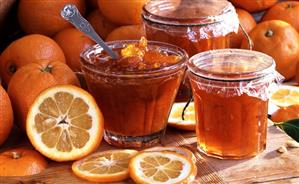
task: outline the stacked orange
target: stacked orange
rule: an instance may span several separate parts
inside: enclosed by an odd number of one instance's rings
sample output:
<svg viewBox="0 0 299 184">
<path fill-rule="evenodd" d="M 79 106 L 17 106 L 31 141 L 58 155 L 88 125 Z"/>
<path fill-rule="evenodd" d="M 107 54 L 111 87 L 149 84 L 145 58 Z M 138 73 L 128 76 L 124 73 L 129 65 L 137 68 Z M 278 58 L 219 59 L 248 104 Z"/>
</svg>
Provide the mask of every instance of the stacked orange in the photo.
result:
<svg viewBox="0 0 299 184">
<path fill-rule="evenodd" d="M 43 156 L 56 161 L 66 161 L 77 160 L 87 156 L 84 160 L 75 161 L 72 167 L 75 174 L 82 178 L 92 181 L 119 181 L 130 177 L 136 182 L 142 183 L 167 182 L 188 183 L 195 177 L 197 170 L 194 164 L 194 156 L 190 151 L 175 147 L 165 148 L 160 147 L 140 152 L 133 150 L 122 150 L 101 152 L 90 155 L 101 143 L 103 132 L 103 118 L 101 112 L 93 98 L 89 93 L 79 88 L 80 84 L 74 72 L 80 71 L 80 52 L 95 43 L 60 17 L 60 11 L 63 6 L 69 3 L 75 4 L 82 15 L 85 15 L 86 7 L 84 0 L 66 0 L 62 1 L 42 0 L 19 0 L 18 16 L 21 27 L 28 34 L 12 43 L 3 51 L 0 57 L 0 75 L 7 92 L 0 86 L 0 146 L 6 140 L 13 126 L 13 119 L 23 131 L 27 133 L 29 139 L 36 151 L 24 148 L 10 149 L 0 154 L 1 167 L 0 172 L 3 176 L 37 174 L 45 169 L 47 164 Z M 237 9 L 241 24 L 249 34 L 254 43 L 253 49 L 269 54 L 276 60 L 277 68 L 287 79 L 293 78 L 296 72 L 299 83 L 299 33 L 298 2 L 288 1 L 277 3 L 277 0 L 262 0 L 258 1 L 246 0 L 230 0 L 233 4 L 246 10 Z M 108 41 L 124 39 L 140 39 L 144 34 L 141 24 L 141 17 L 142 7 L 149 0 L 114 0 L 89 0 L 90 8 L 94 8 L 87 18 L 101 37 Z M 282 108 L 271 116 L 276 121 L 284 121 L 298 116 L 298 104 Z M 238 34 L 233 35 L 232 47 L 237 47 L 248 48 L 245 40 L 241 40 L 242 34 L 240 30 Z M 246 11 L 257 12 L 268 9 L 258 26 L 251 15 Z M 190 130 L 194 130 L 194 120 L 190 124 L 172 123 L 174 127 Z M 97 163 L 112 164 L 109 169 L 96 166 Z M 189 118 L 194 119 L 194 111 L 190 110 L 191 114 Z M 15 172 L 14 168 L 19 168 Z M 297 64 L 297 70 L 294 69 Z"/>
<path fill-rule="evenodd" d="M 10 133 L 14 122 L 28 137 L 33 146 L 38 152 L 29 148 L 21 148 L 9 149 L 0 153 L 0 162 L 2 163 L 0 169 L 1 176 L 19 176 L 37 174 L 46 168 L 47 164 L 43 155 L 53 160 L 60 161 L 75 160 L 87 155 L 94 151 L 101 142 L 103 129 L 103 117 L 95 102 L 89 93 L 79 88 L 79 81 L 74 71 L 79 71 L 80 52 L 95 43 L 80 32 L 71 27 L 71 24 L 61 18 L 60 11 L 63 6 L 69 3 L 75 4 L 83 16 L 85 11 L 85 0 L 67 0 L 63 1 L 39 0 L 20 0 L 18 6 L 18 11 L 19 21 L 22 29 L 28 34 L 14 41 L 1 53 L 0 60 L 0 77 L 5 89 L 0 86 L 0 145 L 4 144 Z M 51 93 L 50 89 L 54 90 L 57 93 Z M 53 149 L 53 143 L 58 146 Z M 48 37 L 54 35 L 54 39 Z M 30 112 L 37 106 L 34 112 Z M 38 139 L 40 142 L 36 143 Z"/>
<path fill-rule="evenodd" d="M 102 24 L 103 30 L 108 30 L 112 27 L 120 26 L 116 28 L 105 37 L 104 37 L 107 41 L 122 40 L 129 40 L 131 39 L 138 40 L 144 35 L 144 31 L 141 25 L 142 21 L 141 17 L 142 7 L 149 0 L 118 0 L 114 1 L 106 0 L 98 0 L 99 9 L 101 13 L 96 13 L 92 13 L 95 15 L 90 15 L 89 20 L 93 23 L 92 19 L 98 20 L 94 27 L 101 27 L 98 25 Z M 99 34 L 104 34 L 100 31 L 98 31 Z"/>
<path fill-rule="evenodd" d="M 291 80 L 296 76 L 295 80 L 299 83 L 299 66 L 296 65 L 299 61 L 299 41 L 298 43 L 299 29 L 299 1 L 286 1 L 280 2 L 277 0 L 261 0 L 257 1 L 247 0 L 230 0 L 230 2 L 238 8 L 242 8 L 245 10 L 237 9 L 240 22 L 248 33 L 253 43 L 253 50 L 259 51 L 267 54 L 274 58 L 277 67 L 276 69 L 284 76 L 286 80 Z M 232 35 L 231 47 L 238 48 L 249 49 L 248 41 L 241 33 L 240 35 L 240 29 L 238 35 Z M 255 27 L 252 17 L 248 13 L 264 12 L 260 21 Z M 243 10 L 249 11 L 247 13 Z"/>
</svg>

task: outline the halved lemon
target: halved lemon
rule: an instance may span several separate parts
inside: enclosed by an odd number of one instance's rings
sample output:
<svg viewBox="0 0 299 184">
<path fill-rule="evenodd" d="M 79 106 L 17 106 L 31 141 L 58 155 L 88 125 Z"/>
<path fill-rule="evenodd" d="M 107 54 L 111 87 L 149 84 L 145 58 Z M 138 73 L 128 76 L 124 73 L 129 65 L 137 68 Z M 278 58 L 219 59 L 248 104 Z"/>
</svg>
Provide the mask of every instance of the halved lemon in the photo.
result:
<svg viewBox="0 0 299 184">
<path fill-rule="evenodd" d="M 154 147 L 143 150 L 146 151 L 160 151 L 164 152 L 162 151 L 174 152 L 182 155 L 186 157 L 191 159 L 194 163 L 196 162 L 196 158 L 192 152 L 186 148 L 182 147 L 174 146 L 167 146 L 161 147 L 163 146 L 156 146 L 158 147 Z"/>
<path fill-rule="evenodd" d="M 115 182 L 124 180 L 129 178 L 129 172 L 128 168 L 129 162 L 132 157 L 138 153 L 136 150 L 130 150 L 112 150 L 100 152 L 95 153 L 81 160 L 77 161 L 72 164 L 72 169 L 75 175 L 83 179 L 94 182 Z"/>
<path fill-rule="evenodd" d="M 95 150 L 102 140 L 103 130 L 103 116 L 94 99 L 89 93 L 78 87 L 70 85 L 59 85 L 50 88 L 42 92 L 36 99 L 32 105 L 27 116 L 26 129 L 29 140 L 36 149 L 45 156 L 56 161 L 68 161 L 80 159 Z"/>
<path fill-rule="evenodd" d="M 184 120 L 182 118 L 182 113 L 186 103 L 174 103 L 171 110 L 168 121 L 168 125 L 173 127 L 176 128 L 184 130 L 194 131 L 196 126 L 195 116 L 194 103 L 195 102 L 191 102 L 185 111 Z"/>
<path fill-rule="evenodd" d="M 280 107 L 286 107 L 292 105 L 299 104 L 299 87 L 293 86 L 288 86 L 284 85 L 286 86 L 281 86 L 276 90 L 273 91 L 270 95 L 270 102 Z"/>
<path fill-rule="evenodd" d="M 177 153 L 164 151 L 162 153 L 161 151 L 147 152 L 146 151 L 138 154 L 131 159 L 129 165 L 129 169 L 131 178 L 137 183 L 150 184 L 154 183 L 157 184 L 177 184 L 190 183 L 195 178 L 194 171 L 196 169 L 196 165 L 192 161 L 191 159 Z"/>
</svg>

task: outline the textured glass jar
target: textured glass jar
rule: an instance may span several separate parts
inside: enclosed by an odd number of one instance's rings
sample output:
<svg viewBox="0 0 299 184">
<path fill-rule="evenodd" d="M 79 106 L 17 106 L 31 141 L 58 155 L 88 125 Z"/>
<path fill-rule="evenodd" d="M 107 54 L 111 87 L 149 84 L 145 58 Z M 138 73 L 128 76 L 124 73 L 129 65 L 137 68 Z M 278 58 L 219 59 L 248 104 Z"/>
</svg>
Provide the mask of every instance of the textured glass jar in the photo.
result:
<svg viewBox="0 0 299 184">
<path fill-rule="evenodd" d="M 148 42 L 148 49 L 158 49 L 171 55 L 180 56 L 181 59 L 177 62 L 168 66 L 155 69 L 137 71 L 133 71 L 122 73 L 103 70 L 100 66 L 102 61 L 117 62 L 105 54 L 102 48 L 98 45 L 93 46 L 83 53 L 82 58 L 82 70 L 89 90 L 96 100 L 104 116 L 105 123 L 104 124 L 104 138 L 109 143 L 121 147 L 140 147 L 149 146 L 158 142 L 164 134 L 169 114 L 180 84 L 186 70 L 186 63 L 188 59 L 186 52 L 180 48 L 169 44 L 157 42 Z M 121 49 L 130 44 L 135 43 L 135 41 L 118 41 L 114 42 L 108 42 L 108 46 L 114 49 Z"/>
<path fill-rule="evenodd" d="M 196 120 L 197 124 L 196 130 L 199 150 L 210 156 L 226 159 L 240 159 L 254 156 L 265 149 L 266 145 L 267 124 L 268 102 L 268 91 L 270 84 L 274 82 L 276 78 L 280 76 L 275 70 L 275 62 L 271 57 L 258 52 L 238 49 L 222 49 L 224 50 L 207 51 L 191 57 L 188 63 L 188 76 L 190 80 L 192 88 L 195 105 Z"/>
<path fill-rule="evenodd" d="M 190 56 L 207 50 L 222 49 L 230 47 L 230 38 L 233 33 L 238 31 L 239 21 L 235 9 L 232 4 L 225 0 L 152 0 L 144 6 L 142 15 L 147 39 L 150 40 L 159 41 L 173 44 L 185 49 Z M 188 81 L 184 81 L 180 89 L 177 97 L 177 101 L 185 101 L 189 98 L 190 89 Z"/>
</svg>

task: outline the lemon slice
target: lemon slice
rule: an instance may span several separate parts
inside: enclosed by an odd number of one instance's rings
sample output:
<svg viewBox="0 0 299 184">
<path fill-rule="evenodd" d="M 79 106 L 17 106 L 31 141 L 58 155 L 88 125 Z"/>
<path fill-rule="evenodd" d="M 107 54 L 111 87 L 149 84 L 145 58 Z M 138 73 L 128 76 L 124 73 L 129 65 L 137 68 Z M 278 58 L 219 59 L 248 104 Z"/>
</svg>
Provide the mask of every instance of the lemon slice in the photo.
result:
<svg viewBox="0 0 299 184">
<path fill-rule="evenodd" d="M 129 165 L 129 169 L 131 178 L 137 183 L 150 184 L 154 183 L 157 184 L 176 184 L 188 183 L 192 181 L 195 177 L 194 173 L 195 173 L 196 166 L 191 159 L 177 153 L 164 151 L 162 153 L 161 151 L 147 152 L 146 151 L 138 154 L 131 159 Z"/>
<path fill-rule="evenodd" d="M 162 151 L 174 152 L 182 155 L 186 157 L 191 159 L 195 164 L 196 162 L 196 158 L 193 153 L 189 150 L 185 148 L 176 146 L 166 146 L 164 147 L 160 146 L 156 146 L 158 147 L 154 147 L 143 150 L 146 151 L 160 151 L 164 152 Z"/>
<path fill-rule="evenodd" d="M 185 130 L 194 131 L 196 126 L 195 116 L 194 103 L 195 102 L 191 102 L 185 111 L 184 120 L 182 118 L 182 113 L 186 103 L 174 103 L 171 110 L 168 121 L 168 125 L 175 128 Z"/>
<path fill-rule="evenodd" d="M 299 104 L 299 87 L 291 86 L 282 86 L 277 89 L 278 90 L 273 91 L 270 95 L 270 101 L 271 103 L 276 105 L 280 107 L 286 107 L 292 105 Z"/>
<path fill-rule="evenodd" d="M 80 88 L 70 85 L 58 85 L 60 86 L 55 86 L 44 91 L 38 96 L 32 105 L 27 116 L 26 129 L 29 139 L 34 147 L 45 156 L 56 161 L 67 161 L 79 159 L 89 154 L 96 149 L 102 140 L 103 130 L 103 117 L 101 112 L 92 96 L 87 92 Z"/>
<path fill-rule="evenodd" d="M 77 161 L 73 163 L 72 168 L 74 174 L 83 179 L 94 182 L 115 182 L 124 180 L 128 178 L 129 174 L 128 165 L 131 158 L 138 153 L 136 150 L 111 150 L 95 153 L 81 160 Z"/>
</svg>

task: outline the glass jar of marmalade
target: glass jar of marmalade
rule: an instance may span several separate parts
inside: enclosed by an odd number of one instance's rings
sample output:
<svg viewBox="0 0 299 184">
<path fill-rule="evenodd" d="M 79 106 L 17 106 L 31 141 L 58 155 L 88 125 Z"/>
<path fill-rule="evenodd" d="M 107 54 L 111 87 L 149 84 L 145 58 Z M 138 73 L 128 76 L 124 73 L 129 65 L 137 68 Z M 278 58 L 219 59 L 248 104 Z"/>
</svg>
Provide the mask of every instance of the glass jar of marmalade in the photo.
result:
<svg viewBox="0 0 299 184">
<path fill-rule="evenodd" d="M 188 66 L 188 74 L 192 88 L 195 105 L 196 120 L 197 124 L 196 131 L 199 150 L 210 156 L 225 159 L 240 159 L 254 156 L 265 149 L 266 143 L 268 104 L 268 91 L 270 84 L 281 77 L 275 70 L 275 62 L 271 57 L 258 52 L 238 49 L 220 49 L 222 50 L 209 51 L 198 54 L 189 59 Z"/>
<path fill-rule="evenodd" d="M 185 49 L 190 56 L 208 50 L 228 48 L 229 47 L 230 37 L 231 33 L 238 31 L 239 23 L 235 9 L 232 4 L 225 0 L 152 0 L 144 6 L 142 15 L 146 34 L 148 40 L 160 41 L 173 44 Z"/>
<path fill-rule="evenodd" d="M 105 121 L 104 130 L 104 139 L 110 144 L 120 147 L 147 147 L 159 142 L 165 131 L 169 114 L 180 84 L 186 70 L 186 63 L 188 59 L 187 53 L 182 49 L 176 46 L 164 43 L 156 42 L 148 42 L 147 46 L 135 41 L 116 41 L 106 43 L 120 56 L 117 60 L 113 59 L 98 45 L 88 48 L 81 56 L 82 58 L 81 63 L 82 69 L 87 85 L 89 91 L 95 98 L 104 116 Z M 128 54 L 130 56 L 123 56 Z"/>
<path fill-rule="evenodd" d="M 228 48 L 230 45 L 230 37 L 233 33 L 238 31 L 239 21 L 235 9 L 231 3 L 225 0 L 152 0 L 144 6 L 142 15 L 147 39 L 169 43 L 176 45 L 186 50 L 189 56 L 208 50 Z M 190 97 L 189 82 L 185 80 L 181 86 L 176 101 L 185 101 Z"/>
</svg>

